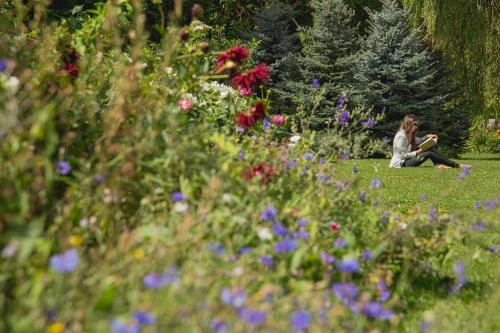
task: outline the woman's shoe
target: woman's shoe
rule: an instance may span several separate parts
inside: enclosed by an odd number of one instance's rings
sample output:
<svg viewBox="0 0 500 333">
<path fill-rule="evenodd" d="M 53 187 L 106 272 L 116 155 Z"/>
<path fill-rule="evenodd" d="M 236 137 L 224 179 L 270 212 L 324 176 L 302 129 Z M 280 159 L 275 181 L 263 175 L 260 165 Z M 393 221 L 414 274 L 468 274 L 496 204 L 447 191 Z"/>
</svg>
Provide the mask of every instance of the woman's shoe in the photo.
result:
<svg viewBox="0 0 500 333">
<path fill-rule="evenodd" d="M 442 164 L 438 164 L 434 167 L 441 169 L 448 169 L 452 167 Z"/>
</svg>

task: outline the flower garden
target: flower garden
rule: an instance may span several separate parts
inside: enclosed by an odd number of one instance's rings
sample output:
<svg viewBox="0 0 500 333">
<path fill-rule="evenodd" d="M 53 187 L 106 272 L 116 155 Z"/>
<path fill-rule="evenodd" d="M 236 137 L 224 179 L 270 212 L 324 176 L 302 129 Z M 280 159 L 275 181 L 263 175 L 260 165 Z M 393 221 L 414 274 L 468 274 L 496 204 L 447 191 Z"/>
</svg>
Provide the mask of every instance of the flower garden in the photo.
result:
<svg viewBox="0 0 500 333">
<path fill-rule="evenodd" d="M 155 44 L 148 39 L 143 1 L 110 1 L 96 6 L 82 17 L 76 29 L 69 20 L 51 24 L 45 4 L 38 2 L 31 8 L 13 0 L 0 7 L 0 228 L 1 332 L 103 332 L 124 333 L 149 332 L 395 332 L 443 331 L 439 318 L 447 303 L 465 307 L 490 293 L 488 309 L 498 309 L 499 189 L 494 183 L 500 173 L 493 154 L 491 164 L 429 176 L 429 169 L 419 170 L 418 179 L 437 185 L 440 190 L 420 189 L 397 200 L 411 176 L 385 171 L 387 160 L 351 160 L 358 153 L 341 144 L 333 153 L 323 149 L 321 135 L 306 118 L 298 119 L 274 109 L 269 85 L 275 71 L 264 63 L 255 62 L 253 47 L 208 38 L 199 5 L 193 5 L 187 25 L 166 24 L 158 29 L 162 39 Z M 335 115 L 330 122 L 336 129 L 327 139 L 340 142 L 357 140 L 377 151 L 391 149 L 388 142 L 366 139 L 369 132 L 384 116 L 350 104 L 349 95 L 341 94 L 334 100 Z M 310 83 L 313 109 L 320 108 L 325 91 L 317 78 Z M 500 323 L 493 320 L 485 332 L 494 332 Z M 451 194 L 465 195 L 457 205 Z M 179 4 L 168 15 L 181 15 Z"/>
</svg>

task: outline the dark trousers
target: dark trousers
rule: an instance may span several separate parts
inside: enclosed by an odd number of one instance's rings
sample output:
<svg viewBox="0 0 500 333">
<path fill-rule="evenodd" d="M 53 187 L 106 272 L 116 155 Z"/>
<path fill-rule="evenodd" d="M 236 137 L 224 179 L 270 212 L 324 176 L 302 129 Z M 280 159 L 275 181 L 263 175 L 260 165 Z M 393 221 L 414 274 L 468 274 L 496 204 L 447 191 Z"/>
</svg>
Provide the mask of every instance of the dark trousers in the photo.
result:
<svg viewBox="0 0 500 333">
<path fill-rule="evenodd" d="M 430 159 L 434 165 L 442 164 L 450 167 L 457 168 L 459 167 L 459 164 L 453 161 L 447 159 L 436 152 L 432 150 L 429 150 L 422 153 L 415 158 L 409 159 L 404 161 L 402 165 L 404 167 L 415 167 L 419 166 L 425 162 L 426 160 Z"/>
</svg>

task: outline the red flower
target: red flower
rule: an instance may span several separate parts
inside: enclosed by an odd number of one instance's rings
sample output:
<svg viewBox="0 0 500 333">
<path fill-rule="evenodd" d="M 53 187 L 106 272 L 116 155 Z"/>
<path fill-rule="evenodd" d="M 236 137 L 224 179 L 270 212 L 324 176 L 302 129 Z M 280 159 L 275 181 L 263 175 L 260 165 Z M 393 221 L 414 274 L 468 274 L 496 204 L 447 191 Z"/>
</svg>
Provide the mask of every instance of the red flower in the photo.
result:
<svg viewBox="0 0 500 333">
<path fill-rule="evenodd" d="M 270 77 L 268 66 L 264 64 L 260 64 L 255 67 L 251 70 L 247 72 L 241 73 L 236 76 L 232 79 L 232 83 L 238 88 L 238 90 L 244 89 L 248 91 L 249 90 L 253 90 L 253 87 L 263 85 Z"/>
<path fill-rule="evenodd" d="M 73 63 L 65 63 L 65 64 L 63 67 L 64 70 L 68 72 L 71 76 L 73 78 L 77 78 L 79 73 L 79 69 L 77 65 Z"/>
<path fill-rule="evenodd" d="M 266 107 L 264 103 L 260 102 L 250 109 L 252 110 L 252 115 L 255 121 L 262 119 L 265 117 L 265 113 Z"/>
<path fill-rule="evenodd" d="M 232 61 L 237 64 L 241 64 L 249 55 L 249 53 L 248 49 L 241 47 L 237 46 L 228 50 L 221 55 L 219 57 L 217 61 L 217 68 L 221 69 L 225 65 L 228 60 Z"/>
<path fill-rule="evenodd" d="M 332 223 L 330 226 L 331 231 L 334 232 L 339 232 L 341 228 L 339 224 L 336 223 Z"/>
<path fill-rule="evenodd" d="M 236 123 L 243 129 L 247 129 L 246 128 L 255 126 L 256 122 L 253 116 L 243 112 L 239 114 L 238 114 L 236 119 Z"/>
<path fill-rule="evenodd" d="M 260 177 L 262 182 L 267 183 L 272 177 L 276 176 L 276 174 L 272 166 L 269 165 L 265 163 L 260 163 L 260 164 L 254 167 L 253 166 L 251 171 L 246 171 L 242 172 L 242 177 L 248 180 L 252 179 L 254 177 Z"/>
</svg>

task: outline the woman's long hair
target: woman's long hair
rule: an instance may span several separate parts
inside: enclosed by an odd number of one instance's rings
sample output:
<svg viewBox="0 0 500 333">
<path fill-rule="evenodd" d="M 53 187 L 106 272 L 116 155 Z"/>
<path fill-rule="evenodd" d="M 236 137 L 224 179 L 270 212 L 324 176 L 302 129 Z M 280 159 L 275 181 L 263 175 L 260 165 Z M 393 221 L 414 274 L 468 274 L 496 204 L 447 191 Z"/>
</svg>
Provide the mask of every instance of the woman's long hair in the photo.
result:
<svg viewBox="0 0 500 333">
<path fill-rule="evenodd" d="M 404 117 L 399 128 L 399 130 L 403 129 L 405 132 L 408 138 L 412 151 L 417 149 L 415 141 L 416 133 L 418 125 L 418 120 L 416 116 L 412 114 L 409 114 Z"/>
</svg>

